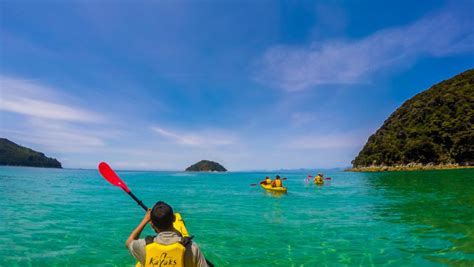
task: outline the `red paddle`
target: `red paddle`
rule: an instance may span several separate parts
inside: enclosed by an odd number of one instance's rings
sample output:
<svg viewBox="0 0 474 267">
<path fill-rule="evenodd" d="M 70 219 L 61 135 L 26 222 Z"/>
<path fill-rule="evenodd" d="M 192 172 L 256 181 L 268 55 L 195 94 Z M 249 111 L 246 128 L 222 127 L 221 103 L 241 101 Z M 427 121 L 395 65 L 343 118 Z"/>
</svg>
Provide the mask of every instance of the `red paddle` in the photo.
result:
<svg viewBox="0 0 474 267">
<path fill-rule="evenodd" d="M 111 168 L 107 163 L 103 162 L 101 162 L 98 167 L 100 174 L 110 183 L 115 186 L 121 187 L 124 191 L 128 194 L 146 211 L 149 209 L 144 205 L 142 201 L 137 198 L 130 190 L 127 186 L 121 179 Z"/>
<path fill-rule="evenodd" d="M 327 180 L 331 180 L 331 177 L 326 177 L 328 178 L 324 178 Z"/>
</svg>

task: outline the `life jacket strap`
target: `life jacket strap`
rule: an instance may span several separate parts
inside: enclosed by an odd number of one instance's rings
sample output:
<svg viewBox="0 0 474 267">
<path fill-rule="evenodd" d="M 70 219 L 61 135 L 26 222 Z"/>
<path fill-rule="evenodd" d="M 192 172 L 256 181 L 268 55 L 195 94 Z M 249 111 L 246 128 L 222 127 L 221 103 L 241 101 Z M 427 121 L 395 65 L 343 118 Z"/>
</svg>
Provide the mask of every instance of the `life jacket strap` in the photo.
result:
<svg viewBox="0 0 474 267">
<path fill-rule="evenodd" d="M 186 248 L 191 242 L 194 237 L 195 236 L 191 236 L 189 237 L 182 237 L 180 243 Z M 146 246 L 154 242 L 156 235 L 154 236 L 149 235 L 145 237 Z"/>
<path fill-rule="evenodd" d="M 191 237 L 183 237 L 180 242 L 185 248 L 191 243 L 193 237 L 194 239 L 194 236 L 189 236 Z"/>
<path fill-rule="evenodd" d="M 146 246 L 147 245 L 148 245 L 154 242 L 154 237 L 155 239 L 156 235 L 154 236 L 149 235 L 145 237 Z"/>
</svg>

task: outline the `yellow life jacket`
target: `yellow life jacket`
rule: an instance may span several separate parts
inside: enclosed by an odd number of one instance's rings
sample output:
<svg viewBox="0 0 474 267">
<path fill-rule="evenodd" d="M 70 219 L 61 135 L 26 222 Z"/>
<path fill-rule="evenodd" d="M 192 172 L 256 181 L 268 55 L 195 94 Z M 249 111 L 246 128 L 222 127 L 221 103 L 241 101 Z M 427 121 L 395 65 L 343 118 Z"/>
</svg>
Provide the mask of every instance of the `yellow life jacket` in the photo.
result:
<svg viewBox="0 0 474 267">
<path fill-rule="evenodd" d="M 175 221 L 173 222 L 173 226 L 183 237 L 181 242 L 173 243 L 175 244 L 165 245 L 159 244 L 154 242 L 154 236 L 148 236 L 145 238 L 146 246 L 145 248 L 146 252 L 146 261 L 144 266 L 139 262 L 137 262 L 135 267 L 153 266 L 158 267 L 177 267 L 184 266 L 184 256 L 185 248 L 191 239 L 185 225 L 184 221 L 179 213 L 175 213 Z"/>
<path fill-rule="evenodd" d="M 279 179 L 275 179 L 274 182 L 275 187 L 281 187 L 282 185 L 282 181 Z"/>
<path fill-rule="evenodd" d="M 267 185 L 271 184 L 271 180 L 272 179 L 269 178 L 265 179 L 265 184 L 267 184 Z"/>
<path fill-rule="evenodd" d="M 150 242 L 152 243 L 146 245 L 146 258 L 145 267 L 184 267 L 184 260 L 185 246 L 179 242 L 168 245 L 159 244 L 155 242 Z"/>
<path fill-rule="evenodd" d="M 314 183 L 323 183 L 324 182 L 322 178 L 322 176 L 319 176 L 319 175 L 315 177 Z"/>
</svg>

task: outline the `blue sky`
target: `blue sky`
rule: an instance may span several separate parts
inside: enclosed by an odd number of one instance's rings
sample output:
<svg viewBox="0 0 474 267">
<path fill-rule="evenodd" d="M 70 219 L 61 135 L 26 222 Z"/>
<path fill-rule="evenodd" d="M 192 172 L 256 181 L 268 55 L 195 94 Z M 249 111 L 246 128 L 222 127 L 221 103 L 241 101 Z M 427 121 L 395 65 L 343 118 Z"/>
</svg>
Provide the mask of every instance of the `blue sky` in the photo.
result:
<svg viewBox="0 0 474 267">
<path fill-rule="evenodd" d="M 127 169 L 179 170 L 201 159 L 216 160 L 231 170 L 347 167 L 369 137 L 397 107 L 409 98 L 437 83 L 474 66 L 474 1 L 464 1 L 157 1 L 7 1 L 0 1 L 0 136 L 58 158 L 65 167 L 95 168 L 100 161 L 108 161 L 113 167 Z"/>
</svg>

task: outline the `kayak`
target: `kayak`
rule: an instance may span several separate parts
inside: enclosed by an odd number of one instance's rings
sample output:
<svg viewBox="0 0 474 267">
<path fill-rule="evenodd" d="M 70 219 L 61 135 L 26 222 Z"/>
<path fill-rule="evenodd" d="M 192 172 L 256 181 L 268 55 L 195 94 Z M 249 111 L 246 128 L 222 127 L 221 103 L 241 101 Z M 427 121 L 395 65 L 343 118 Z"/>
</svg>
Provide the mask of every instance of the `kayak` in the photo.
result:
<svg viewBox="0 0 474 267">
<path fill-rule="evenodd" d="M 287 188 L 283 187 L 273 187 L 270 185 L 268 185 L 260 184 L 262 188 L 263 188 L 268 191 L 279 192 L 285 193 L 287 192 Z"/>
<path fill-rule="evenodd" d="M 189 237 L 189 234 L 185 226 L 184 220 L 182 218 L 180 214 L 181 213 L 175 213 L 175 220 L 173 223 L 173 227 L 181 233 L 183 237 Z"/>
<path fill-rule="evenodd" d="M 189 234 L 185 226 L 185 225 L 184 221 L 179 213 L 175 213 L 175 220 L 173 223 L 173 227 L 180 232 L 183 237 L 189 237 Z M 137 262 L 135 266 L 136 267 L 142 267 L 142 264 L 139 262 Z"/>
</svg>

